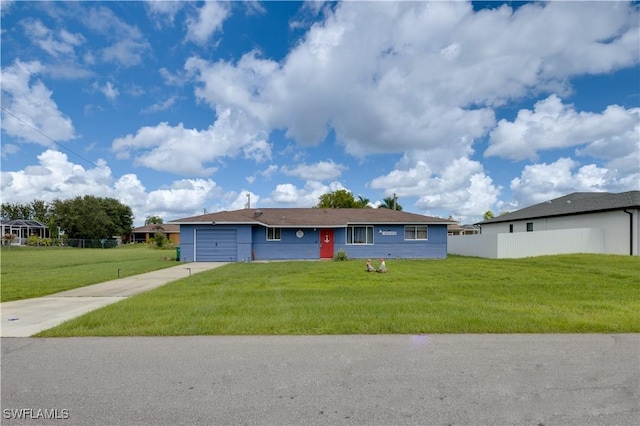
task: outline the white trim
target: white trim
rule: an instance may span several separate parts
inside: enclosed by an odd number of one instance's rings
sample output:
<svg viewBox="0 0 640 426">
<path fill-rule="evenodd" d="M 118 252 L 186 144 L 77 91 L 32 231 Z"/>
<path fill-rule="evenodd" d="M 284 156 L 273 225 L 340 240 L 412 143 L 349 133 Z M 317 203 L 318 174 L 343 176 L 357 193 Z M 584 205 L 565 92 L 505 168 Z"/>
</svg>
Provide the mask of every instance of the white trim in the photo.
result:
<svg viewBox="0 0 640 426">
<path fill-rule="evenodd" d="M 197 256 L 197 240 L 196 242 L 197 236 L 197 228 L 193 228 L 193 234 L 194 232 L 193 239 L 193 262 L 196 262 Z M 181 252 L 181 254 L 181 260 L 183 257 Z"/>
</svg>

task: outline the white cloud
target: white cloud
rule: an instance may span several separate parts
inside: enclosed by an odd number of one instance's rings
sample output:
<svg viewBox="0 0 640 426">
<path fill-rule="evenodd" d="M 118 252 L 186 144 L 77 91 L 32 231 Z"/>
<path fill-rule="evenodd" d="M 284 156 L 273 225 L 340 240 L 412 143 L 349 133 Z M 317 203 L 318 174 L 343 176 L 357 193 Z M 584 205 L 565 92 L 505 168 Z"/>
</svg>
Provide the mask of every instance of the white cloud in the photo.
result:
<svg viewBox="0 0 640 426">
<path fill-rule="evenodd" d="M 32 42 L 51 55 L 55 57 L 64 56 L 73 56 L 75 47 L 79 46 L 86 42 L 85 37 L 81 34 L 77 33 L 73 34 L 63 28 L 59 30 L 55 33 L 44 25 L 39 19 L 28 19 L 22 22 L 22 25 L 25 30 L 25 35 L 30 38 Z"/>
<path fill-rule="evenodd" d="M 250 202 L 250 208 L 256 208 L 260 203 L 261 197 L 253 192 L 243 189 L 238 192 L 233 191 L 225 193 L 222 197 L 224 204 L 220 204 L 213 206 L 213 211 L 228 210 L 237 210 L 247 208 L 248 202 Z M 249 193 L 250 199 L 246 198 Z"/>
<path fill-rule="evenodd" d="M 481 164 L 463 157 L 455 160 L 450 163 L 436 173 L 430 168 L 426 161 L 419 160 L 407 169 L 397 169 L 384 176 L 377 177 L 370 182 L 369 186 L 374 189 L 383 189 L 386 195 L 390 196 L 395 193 L 400 199 L 402 205 L 401 197 L 417 197 L 416 207 L 429 214 L 440 216 L 447 216 L 451 215 L 463 221 L 473 221 L 486 210 L 490 210 L 497 201 L 501 189 L 496 187 L 490 177 L 486 175 Z"/>
<path fill-rule="evenodd" d="M 109 189 L 112 179 L 110 171 L 102 160 L 97 163 L 100 168 L 86 169 L 79 165 L 69 162 L 67 156 L 59 151 L 47 150 L 38 156 L 39 164 L 26 167 L 24 170 L 15 172 L 2 172 L 2 189 L 3 199 L 21 203 L 29 202 L 35 199 L 51 202 L 56 198 L 66 199 L 82 195 L 91 195 L 102 196 L 104 191 L 111 193 Z"/>
<path fill-rule="evenodd" d="M 610 171 L 592 164 L 582 166 L 575 160 L 568 158 L 561 158 L 550 164 L 544 163 L 525 166 L 520 177 L 513 179 L 511 183 L 512 199 L 511 204 L 519 208 L 535 204 L 574 192 L 608 191 L 614 183 Z M 640 177 L 637 173 L 636 178 Z"/>
<path fill-rule="evenodd" d="M 218 169 L 204 166 L 223 157 L 236 157 L 241 153 L 246 157 L 259 162 L 271 158 L 271 147 L 266 140 L 266 136 L 242 112 L 227 109 L 218 111 L 218 118 L 215 123 L 204 130 L 186 129 L 182 123 L 172 127 L 165 121 L 154 127 L 149 126 L 139 129 L 135 135 L 128 135 L 113 141 L 112 148 L 119 158 L 126 158 L 132 154 L 136 155 L 135 163 L 156 170 L 194 176 L 205 176 L 213 173 Z"/>
<path fill-rule="evenodd" d="M 108 99 L 112 101 L 116 99 L 117 98 L 119 94 L 119 90 L 114 86 L 112 82 L 108 82 L 103 86 L 98 89 L 105 95 Z"/>
<path fill-rule="evenodd" d="M 554 94 L 545 99 L 536 103 L 533 111 L 521 109 L 514 121 L 500 120 L 497 127 L 490 133 L 489 146 L 485 153 L 486 156 L 499 156 L 515 160 L 536 159 L 539 151 L 587 145 L 583 152 L 603 158 L 623 156 L 638 152 L 638 136 L 640 132 L 640 108 L 626 109 L 616 105 L 608 106 L 602 113 L 578 112 L 570 105 L 565 104 Z"/>
<path fill-rule="evenodd" d="M 138 27 L 128 24 L 115 15 L 111 10 L 103 6 L 91 8 L 83 14 L 83 22 L 88 28 L 112 41 L 112 44 L 102 49 L 100 56 L 104 62 L 114 62 L 125 67 L 129 67 L 137 65 L 141 63 L 145 54 L 150 50 L 150 46 L 148 42 L 142 35 Z"/>
<path fill-rule="evenodd" d="M 112 175 L 111 170 L 103 160 L 98 160 L 97 167 L 88 169 L 70 162 L 66 154 L 52 150 L 47 150 L 38 156 L 39 164 L 28 166 L 24 170 L 15 172 L 2 172 L 0 181 L 3 199 L 16 203 L 29 203 L 35 199 L 51 202 L 55 199 L 69 199 L 78 196 L 90 195 L 114 198 L 133 209 L 136 226 L 142 225 L 146 217 L 154 215 L 160 216 L 167 220 L 198 214 L 211 198 L 222 196 L 222 191 L 211 179 L 184 179 L 173 182 L 170 187 L 147 191 L 136 175 L 128 174 L 118 178 Z"/>
<path fill-rule="evenodd" d="M 258 171 L 253 175 L 245 177 L 246 181 L 251 184 L 255 182 L 258 176 L 259 177 L 260 176 L 268 180 L 269 179 L 279 170 L 279 166 L 271 164 L 273 165 L 269 165 L 266 169 Z"/>
<path fill-rule="evenodd" d="M 246 0 L 242 2 L 243 7 L 244 5 L 246 15 L 262 15 L 266 13 L 266 10 L 259 0 Z"/>
<path fill-rule="evenodd" d="M 47 70 L 39 61 L 23 62 L 17 60 L 11 65 L 2 69 L 2 76 L 1 83 L 3 107 L 19 118 L 19 120 L 3 111 L 2 118 L 2 130 L 12 136 L 18 137 L 28 142 L 34 142 L 47 146 L 54 145 L 50 138 L 57 141 L 66 141 L 76 137 L 71 119 L 65 116 L 59 111 L 56 103 L 52 98 L 53 93 L 48 89 L 41 80 L 36 80 L 32 83 L 33 77 Z M 34 128 L 48 136 L 48 138 L 33 129 Z M 26 126 L 22 121 L 29 123 Z"/>
<path fill-rule="evenodd" d="M 146 108 L 141 111 L 143 113 L 152 113 L 157 112 L 164 111 L 171 108 L 175 103 L 178 97 L 172 96 L 167 99 L 163 101 L 161 101 Z"/>
<path fill-rule="evenodd" d="M 0 3 L 0 16 L 9 11 L 11 7 L 15 1 L 13 0 L 1 0 Z"/>
<path fill-rule="evenodd" d="M 175 16 L 183 6 L 185 2 L 179 1 L 153 0 L 147 0 L 145 4 L 148 14 L 152 19 L 156 19 L 156 23 L 159 28 L 165 25 L 173 26 Z"/>
<path fill-rule="evenodd" d="M 174 74 L 165 68 L 163 66 L 159 71 L 164 80 L 165 84 L 172 86 L 182 86 L 189 79 L 183 75 L 179 72 Z"/>
<path fill-rule="evenodd" d="M 137 65 L 141 63 L 146 52 L 150 47 L 147 41 L 126 40 L 121 40 L 108 47 L 102 49 L 102 59 L 106 62 L 115 62 L 126 67 L 129 67 Z"/>
<path fill-rule="evenodd" d="M 299 188 L 293 184 L 287 183 L 277 185 L 268 198 L 263 201 L 263 206 L 280 206 L 285 205 L 289 207 L 312 207 L 318 204 L 320 196 L 329 192 L 341 189 L 347 189 L 338 182 L 333 182 L 327 185 L 315 180 L 308 180 L 303 188 Z"/>
<path fill-rule="evenodd" d="M 200 83 L 195 95 L 213 106 L 231 106 L 243 109 L 270 128 L 287 128 L 287 135 L 302 144 L 318 144 L 332 128 L 348 153 L 361 156 L 371 152 L 397 152 L 405 150 L 430 150 L 450 143 L 468 152 L 474 140 L 485 135 L 495 124 L 493 107 L 533 92 L 565 88 L 568 77 L 579 74 L 606 72 L 638 62 L 636 21 L 639 13 L 626 3 L 588 3 L 582 7 L 558 2 L 522 5 L 515 13 L 507 7 L 475 13 L 468 2 L 343 2 L 327 13 L 326 19 L 313 25 L 304 38 L 280 64 L 268 59 L 261 59 L 258 52 L 248 52 L 235 64 L 222 61 L 210 63 L 198 58 L 190 58 L 185 66 Z"/>
<path fill-rule="evenodd" d="M 294 176 L 304 180 L 319 180 L 321 181 L 334 179 L 340 176 L 347 167 L 344 165 L 336 163 L 332 160 L 320 161 L 314 164 L 306 165 L 308 164 L 301 164 L 291 169 L 285 166 L 282 167 L 282 173 L 289 176 Z"/>
<path fill-rule="evenodd" d="M 7 158 L 12 155 L 17 154 L 20 150 L 19 146 L 17 145 L 7 143 L 3 143 L 0 147 L 1 153 L 2 154 L 0 154 L 2 158 Z"/>
<path fill-rule="evenodd" d="M 215 1 L 207 1 L 198 11 L 198 17 L 192 16 L 186 19 L 187 31 L 186 40 L 201 44 L 207 43 L 214 33 L 221 30 L 223 22 L 230 16 L 230 8 L 228 4 Z"/>
<path fill-rule="evenodd" d="M 209 104 L 213 108 L 219 106 L 239 108 L 268 126 L 268 111 L 274 107 L 266 104 L 257 97 L 265 88 L 278 67 L 277 62 L 259 59 L 257 51 L 252 51 L 242 56 L 237 65 L 221 61 L 212 64 L 200 58 L 192 57 L 187 60 L 184 68 L 200 85 L 195 89 L 195 94 L 198 99 Z"/>
<path fill-rule="evenodd" d="M 97 33 L 108 37 L 112 39 L 141 39 L 142 37 L 140 30 L 136 26 L 128 24 L 115 15 L 112 10 L 104 6 L 92 7 L 82 13 L 81 18 L 86 26 Z"/>
</svg>

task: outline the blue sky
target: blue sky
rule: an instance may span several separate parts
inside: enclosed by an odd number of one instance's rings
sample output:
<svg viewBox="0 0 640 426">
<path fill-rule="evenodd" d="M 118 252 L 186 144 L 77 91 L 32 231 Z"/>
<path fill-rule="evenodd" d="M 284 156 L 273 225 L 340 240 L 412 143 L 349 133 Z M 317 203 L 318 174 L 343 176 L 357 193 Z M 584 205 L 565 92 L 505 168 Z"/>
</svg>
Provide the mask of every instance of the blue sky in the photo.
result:
<svg viewBox="0 0 640 426">
<path fill-rule="evenodd" d="M 312 207 L 325 192 L 344 188 L 376 204 L 395 193 L 406 211 L 455 219 L 467 224 L 481 220 L 484 211 L 511 211 L 576 191 L 621 192 L 640 189 L 640 18 L 638 4 L 623 2 L 480 3 L 454 2 L 165 2 L 2 2 L 2 177 L 2 202 L 25 203 L 92 195 L 116 198 L 133 209 L 136 226 L 153 214 L 167 221 L 200 213 L 243 208 L 250 193 L 251 207 Z"/>
</svg>

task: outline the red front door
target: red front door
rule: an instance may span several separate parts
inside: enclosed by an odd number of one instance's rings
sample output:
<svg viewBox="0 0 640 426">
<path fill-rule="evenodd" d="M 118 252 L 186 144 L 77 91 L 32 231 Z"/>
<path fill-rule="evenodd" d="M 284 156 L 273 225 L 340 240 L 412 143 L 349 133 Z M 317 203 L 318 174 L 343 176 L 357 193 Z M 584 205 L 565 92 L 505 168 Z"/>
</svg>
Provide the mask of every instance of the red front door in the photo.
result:
<svg viewBox="0 0 640 426">
<path fill-rule="evenodd" d="M 320 258 L 323 259 L 332 258 L 334 253 L 334 231 L 331 229 L 321 229 L 320 232 Z"/>
</svg>

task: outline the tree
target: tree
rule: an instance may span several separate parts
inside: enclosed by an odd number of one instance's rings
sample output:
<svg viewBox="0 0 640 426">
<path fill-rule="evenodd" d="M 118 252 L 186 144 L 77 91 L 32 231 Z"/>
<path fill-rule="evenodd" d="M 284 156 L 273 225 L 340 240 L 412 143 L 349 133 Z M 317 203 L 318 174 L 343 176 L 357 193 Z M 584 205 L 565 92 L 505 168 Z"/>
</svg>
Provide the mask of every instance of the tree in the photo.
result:
<svg viewBox="0 0 640 426">
<path fill-rule="evenodd" d="M 33 219 L 39 221 L 43 223 L 47 222 L 50 216 L 50 212 L 49 205 L 45 202 L 41 200 L 35 200 L 31 203 L 31 207 L 32 215 Z"/>
<path fill-rule="evenodd" d="M 383 200 L 383 204 L 380 205 L 379 208 L 382 208 L 395 210 L 402 211 L 403 209 L 401 205 L 397 203 L 397 198 L 394 193 L 394 197 L 385 197 Z"/>
<path fill-rule="evenodd" d="M 33 213 L 31 205 L 27 204 L 12 203 L 2 203 L 1 210 L 1 215 L 3 220 L 14 220 L 16 219 L 29 220 L 33 219 Z"/>
<path fill-rule="evenodd" d="M 28 204 L 21 204 L 17 203 L 13 204 L 7 203 L 2 203 L 1 212 L 1 216 L 3 220 L 12 220 L 16 219 L 29 220 L 36 220 L 45 224 L 46 224 L 50 221 L 51 217 L 50 205 L 41 200 L 35 200 Z"/>
<path fill-rule="evenodd" d="M 163 224 L 163 220 L 161 217 L 157 216 L 149 216 L 151 217 L 147 217 L 145 221 L 145 225 L 156 224 L 154 225 L 159 225 Z"/>
<path fill-rule="evenodd" d="M 352 193 L 346 190 L 341 189 L 323 195 L 319 197 L 319 202 L 317 206 L 319 208 L 353 208 L 360 207 L 356 201 Z"/>
<path fill-rule="evenodd" d="M 484 220 L 488 220 L 493 218 L 495 217 L 492 211 L 488 210 L 483 214 L 483 218 Z"/>
<path fill-rule="evenodd" d="M 358 200 L 356 200 L 357 207 L 364 208 L 368 208 L 370 203 L 370 200 L 361 196 L 358 196 Z"/>
<path fill-rule="evenodd" d="M 52 206 L 52 214 L 54 223 L 61 228 L 69 238 L 101 239 L 128 234 L 132 231 L 133 219 L 132 210 L 115 199 L 90 196 L 85 196 L 63 201 L 55 199 Z"/>
</svg>

